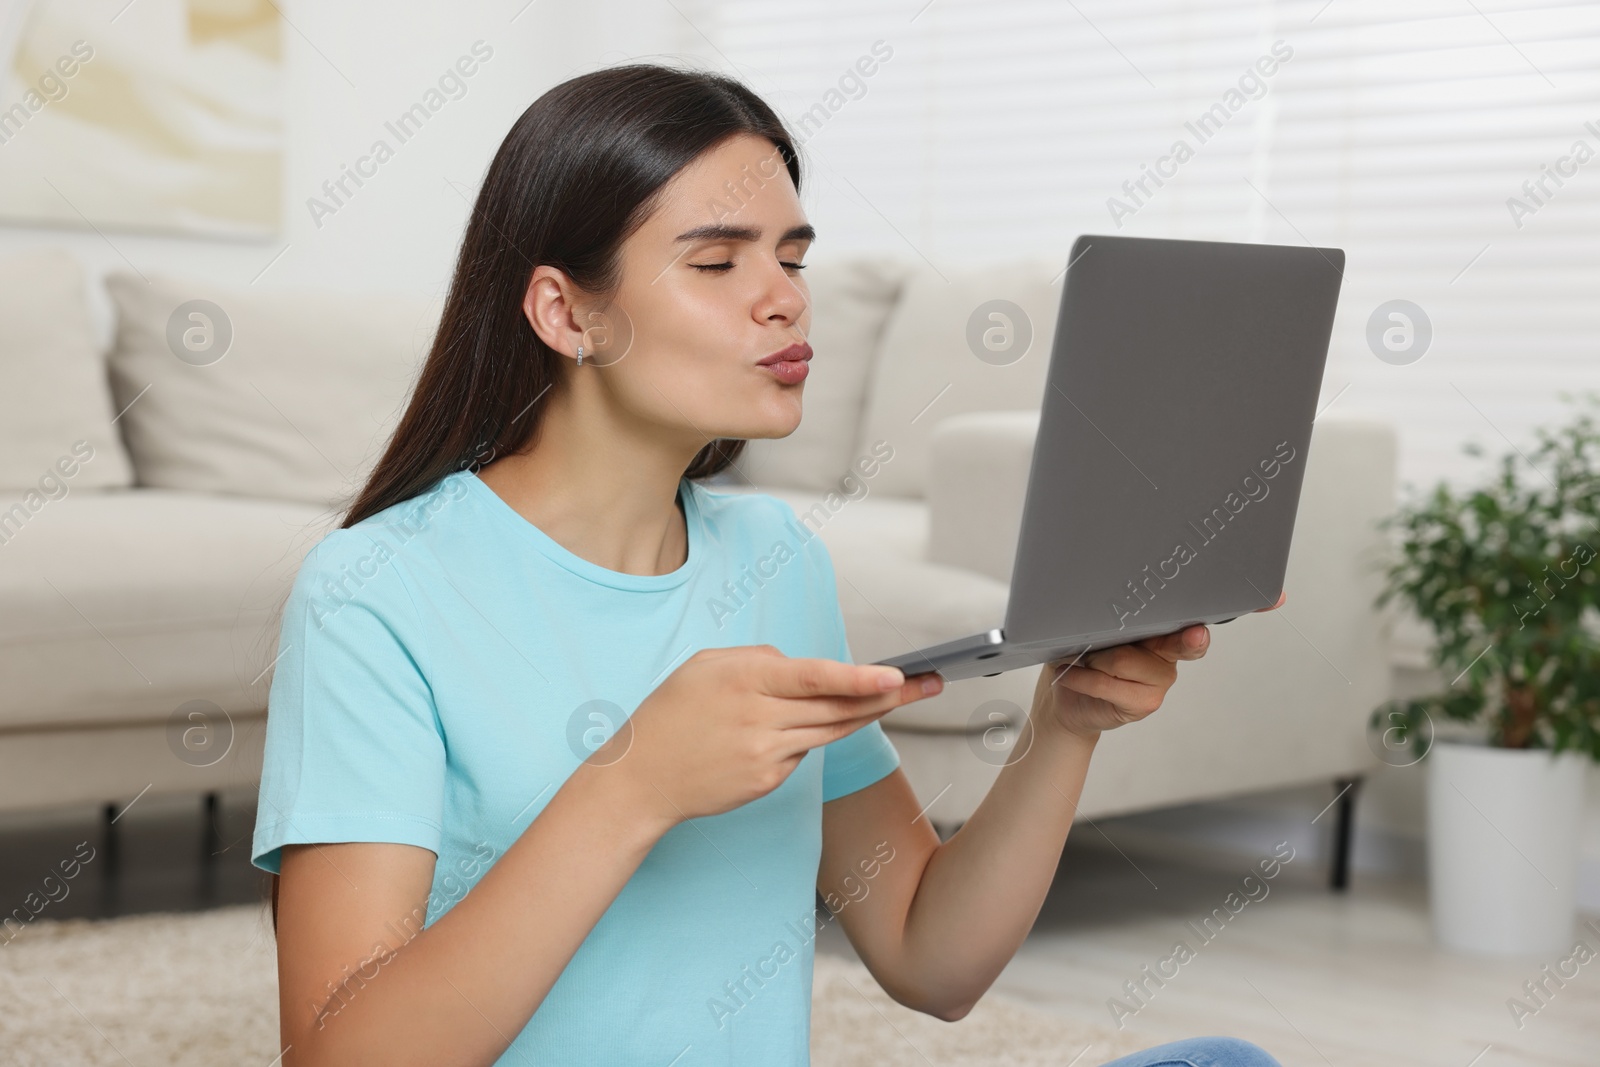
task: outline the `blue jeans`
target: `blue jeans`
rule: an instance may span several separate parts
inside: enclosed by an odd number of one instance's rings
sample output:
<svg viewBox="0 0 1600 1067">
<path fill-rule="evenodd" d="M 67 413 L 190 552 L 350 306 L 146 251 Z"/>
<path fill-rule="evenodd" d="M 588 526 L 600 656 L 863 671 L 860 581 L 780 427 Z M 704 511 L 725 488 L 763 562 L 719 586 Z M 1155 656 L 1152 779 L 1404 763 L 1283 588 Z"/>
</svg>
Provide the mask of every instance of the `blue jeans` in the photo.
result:
<svg viewBox="0 0 1600 1067">
<path fill-rule="evenodd" d="M 1239 1039 L 1222 1037 L 1201 1037 L 1176 1042 L 1155 1047 L 1108 1062 L 1102 1067 L 1281 1067 L 1277 1060 L 1256 1045 Z"/>
</svg>

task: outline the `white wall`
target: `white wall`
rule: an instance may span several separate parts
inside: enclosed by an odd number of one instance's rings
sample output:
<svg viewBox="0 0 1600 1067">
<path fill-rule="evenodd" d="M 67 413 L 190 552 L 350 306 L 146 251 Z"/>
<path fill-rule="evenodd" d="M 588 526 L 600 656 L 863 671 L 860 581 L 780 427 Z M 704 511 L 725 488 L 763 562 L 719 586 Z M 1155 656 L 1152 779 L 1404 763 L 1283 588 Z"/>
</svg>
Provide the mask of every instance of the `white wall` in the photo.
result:
<svg viewBox="0 0 1600 1067">
<path fill-rule="evenodd" d="M 473 196 L 489 160 L 515 119 L 546 89 L 574 74 L 629 56 L 666 52 L 686 30 L 682 20 L 666 2 L 620 5 L 517 0 L 442 4 L 310 3 L 283 3 L 286 77 L 285 229 L 277 240 L 259 243 L 0 224 L 0 254 L 43 243 L 66 245 L 97 277 L 109 269 L 205 278 L 226 285 L 354 291 L 401 290 L 442 297 Z M 479 39 L 491 50 L 459 99 L 451 99 L 404 145 L 384 130 L 384 123 L 408 108 Z M 381 137 L 397 146 L 395 155 L 318 226 L 305 203 Z M 109 36 L 144 13 L 135 5 L 99 32 Z M 106 303 L 96 301 L 104 337 L 110 337 Z"/>
</svg>

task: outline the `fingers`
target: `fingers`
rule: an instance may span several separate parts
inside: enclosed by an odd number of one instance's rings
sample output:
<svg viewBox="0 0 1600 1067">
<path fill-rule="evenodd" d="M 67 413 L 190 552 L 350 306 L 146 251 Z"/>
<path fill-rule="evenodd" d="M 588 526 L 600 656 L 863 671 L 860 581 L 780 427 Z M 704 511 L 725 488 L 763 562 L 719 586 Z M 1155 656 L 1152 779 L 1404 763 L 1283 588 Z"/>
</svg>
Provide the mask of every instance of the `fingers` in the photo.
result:
<svg viewBox="0 0 1600 1067">
<path fill-rule="evenodd" d="M 799 753 L 836 741 L 881 718 L 898 705 L 880 708 L 869 713 L 790 729 L 783 732 L 784 743 L 792 752 Z"/>
<path fill-rule="evenodd" d="M 818 734 L 809 735 L 813 743 L 824 743 L 851 731 L 894 708 L 941 692 L 944 681 L 934 672 L 925 672 L 908 679 L 899 668 L 870 664 L 854 664 L 821 657 L 789 657 L 769 644 L 700 650 L 691 659 L 716 662 L 717 670 L 733 672 L 741 677 L 737 684 L 768 700 L 759 700 L 761 721 L 786 731 L 820 728 L 835 730 L 832 736 L 818 742 Z"/>
<path fill-rule="evenodd" d="M 837 740 L 874 721 L 900 706 L 934 695 L 943 690 L 944 680 L 935 672 L 925 672 L 908 679 L 898 690 L 869 697 L 856 696 L 804 698 L 783 702 L 797 706 L 798 724 L 785 730 L 785 739 L 806 749 Z"/>
<path fill-rule="evenodd" d="M 813 726 L 824 726 L 862 716 L 876 716 L 903 705 L 938 694 L 943 688 L 943 678 L 932 672 L 910 678 L 896 689 L 867 696 L 854 695 L 789 698 L 783 701 L 786 728 L 792 729 Z"/>
<path fill-rule="evenodd" d="M 874 682 L 878 677 L 905 677 L 898 669 L 843 663 L 826 659 L 793 659 L 780 663 L 774 661 L 758 665 L 766 677 L 757 685 L 761 692 L 778 697 L 772 721 L 784 729 L 797 731 L 815 727 L 829 727 L 855 719 L 880 715 L 894 708 L 941 692 L 944 680 L 930 671 L 905 680 L 888 690 L 879 689 Z M 841 736 L 862 724 L 858 722 L 835 736 Z"/>
<path fill-rule="evenodd" d="M 1271 611 L 1283 606 L 1286 601 L 1286 590 L 1281 592 L 1279 597 L 1276 603 L 1269 607 L 1254 609 L 1256 611 Z"/>
<path fill-rule="evenodd" d="M 1069 669 L 1056 684 L 1089 697 L 1100 699 L 1113 706 L 1129 720 L 1146 716 L 1160 707 L 1168 687 L 1160 685 L 1152 685 L 1116 677 L 1098 670 L 1078 668 Z"/>
<path fill-rule="evenodd" d="M 758 689 L 770 696 L 796 698 L 840 696 L 876 696 L 901 689 L 905 682 L 904 673 L 897 668 L 871 665 L 857 665 L 824 658 L 780 657 L 753 663 Z"/>
<path fill-rule="evenodd" d="M 1145 639 L 1127 647 L 1144 647 L 1155 655 L 1169 662 L 1201 659 L 1209 648 L 1209 629 L 1203 625 L 1194 625 L 1173 633 Z"/>
<path fill-rule="evenodd" d="M 1087 667 L 1111 677 L 1147 685 L 1168 687 L 1176 680 L 1177 669 L 1173 660 L 1148 647 L 1144 641 L 1092 651 L 1084 655 L 1072 673 L 1077 673 L 1080 668 Z M 1182 635 L 1166 635 L 1174 638 Z M 1161 639 L 1146 639 L 1153 642 Z"/>
</svg>

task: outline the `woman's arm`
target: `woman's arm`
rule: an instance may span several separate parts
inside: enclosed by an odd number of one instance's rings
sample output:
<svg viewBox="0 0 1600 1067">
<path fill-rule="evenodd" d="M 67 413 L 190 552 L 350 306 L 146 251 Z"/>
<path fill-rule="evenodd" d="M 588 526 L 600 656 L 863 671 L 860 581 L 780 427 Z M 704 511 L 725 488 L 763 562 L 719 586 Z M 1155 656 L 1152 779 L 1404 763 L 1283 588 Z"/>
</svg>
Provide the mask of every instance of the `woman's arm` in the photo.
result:
<svg viewBox="0 0 1600 1067">
<path fill-rule="evenodd" d="M 355 843 L 285 846 L 282 854 L 278 938 L 281 1029 L 285 1067 L 362 1064 L 484 1065 L 494 1062 L 521 1031 L 585 938 L 668 826 L 655 803 L 629 794 L 629 779 L 601 766 L 581 763 L 533 822 L 463 899 L 431 926 L 422 928 L 435 865 L 434 853 L 412 845 Z"/>
<path fill-rule="evenodd" d="M 824 804 L 824 844 L 818 886 L 863 960 L 885 990 L 906 1006 L 952 1022 L 964 1016 L 995 980 L 1031 930 L 1055 874 L 1099 733 L 1155 711 L 1176 676 L 1176 660 L 1203 656 L 1207 638 L 1202 627 L 1090 654 L 1056 682 L 1066 662 L 1047 664 L 1041 671 L 1032 709 L 1011 756 L 980 805 L 957 833 L 941 845 L 900 769 L 870 787 Z"/>
<path fill-rule="evenodd" d="M 589 933 L 660 838 L 681 821 L 721 813 L 766 795 L 783 783 L 810 750 L 848 735 L 897 707 L 927 695 L 897 669 L 786 656 L 770 645 L 704 649 L 689 658 L 640 704 L 626 725 L 573 771 L 541 812 L 465 897 L 430 926 L 421 927 L 436 862 L 431 852 L 411 845 L 367 843 L 296 845 L 283 848 L 278 917 L 280 1017 L 285 1067 L 363 1064 L 487 1065 L 493 1063 L 525 1026 Z"/>
</svg>

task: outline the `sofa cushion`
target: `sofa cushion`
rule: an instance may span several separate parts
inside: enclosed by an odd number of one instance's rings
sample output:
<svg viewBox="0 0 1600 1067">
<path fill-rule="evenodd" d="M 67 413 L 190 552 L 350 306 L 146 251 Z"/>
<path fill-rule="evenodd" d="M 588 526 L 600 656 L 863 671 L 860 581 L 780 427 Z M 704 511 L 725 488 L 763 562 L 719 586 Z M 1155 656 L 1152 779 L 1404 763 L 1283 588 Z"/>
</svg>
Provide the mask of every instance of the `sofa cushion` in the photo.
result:
<svg viewBox="0 0 1600 1067">
<path fill-rule="evenodd" d="M 811 297 L 811 329 L 807 339 L 815 352 L 803 388 L 803 420 L 787 438 L 750 440 L 738 465 L 740 473 L 752 485 L 825 489 L 834 486 L 858 457 L 854 450 L 870 372 L 884 328 L 908 268 L 900 261 L 884 258 L 861 258 L 809 264 L 805 274 Z"/>
<path fill-rule="evenodd" d="M 835 492 L 776 487 L 761 489 L 743 486 L 727 485 L 721 491 L 738 492 L 761 492 L 787 503 L 794 511 L 798 522 L 814 532 L 820 533 L 831 554 L 849 547 L 874 548 L 910 559 L 922 559 L 926 556 L 928 537 L 928 511 L 924 502 L 902 498 L 873 496 L 869 489 L 850 496 Z"/>
<path fill-rule="evenodd" d="M 889 320 L 869 384 L 867 406 L 856 444 L 858 452 L 877 440 L 887 441 L 896 454 L 875 487 L 879 493 L 921 498 L 926 489 L 931 428 L 954 413 L 1040 409 L 1061 291 L 1064 264 L 1038 259 L 973 269 L 944 278 L 925 266 L 912 272 Z M 1026 318 L 1016 323 L 990 318 L 985 303 L 1004 299 L 1020 307 Z M 1020 346 L 1024 326 L 1032 336 L 1020 357 L 983 345 L 983 337 Z M 977 350 L 994 354 L 979 359 L 968 333 L 978 339 Z"/>
<path fill-rule="evenodd" d="M 1006 603 L 1008 583 L 970 570 L 928 562 L 929 508 L 922 500 L 865 495 L 852 499 L 842 495 L 781 488 L 761 490 L 726 485 L 722 491 L 766 493 L 791 506 L 799 523 L 821 535 L 833 562 L 852 655 L 856 662 L 867 663 L 1000 625 Z"/>
<path fill-rule="evenodd" d="M 165 721 L 183 702 L 209 699 L 231 712 L 264 709 L 278 634 L 276 618 L 304 554 L 321 537 L 325 523 L 315 505 L 153 489 L 124 489 L 77 493 L 54 503 L 0 551 L 0 678 L 0 729 L 40 725 Z"/>
<path fill-rule="evenodd" d="M 113 419 L 115 414 L 104 360 L 96 342 L 87 299 L 85 275 L 75 259 L 62 248 L 42 247 L 0 260 L 0 429 L 0 492 L 0 508 L 23 507 L 31 513 L 69 491 L 131 485 L 134 474 Z"/>
<path fill-rule="evenodd" d="M 430 303 L 401 295 L 335 295 L 311 291 L 231 290 L 203 281 L 156 276 L 149 281 L 120 271 L 106 279 L 119 315 L 116 342 L 110 358 L 113 386 L 119 405 L 133 404 L 122 419 L 140 485 L 335 505 L 353 497 L 382 450 L 432 338 L 438 310 Z M 189 305 L 196 300 L 210 301 L 222 314 Z"/>
</svg>

